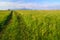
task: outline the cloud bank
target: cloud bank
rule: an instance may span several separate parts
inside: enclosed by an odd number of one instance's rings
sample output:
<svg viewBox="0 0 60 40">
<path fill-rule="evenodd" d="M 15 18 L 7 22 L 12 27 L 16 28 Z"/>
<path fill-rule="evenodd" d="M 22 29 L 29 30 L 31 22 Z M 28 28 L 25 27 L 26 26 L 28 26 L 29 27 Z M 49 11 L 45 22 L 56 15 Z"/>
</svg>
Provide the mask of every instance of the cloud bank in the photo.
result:
<svg viewBox="0 0 60 40">
<path fill-rule="evenodd" d="M 36 9 L 40 10 L 41 8 L 41 10 L 46 9 L 44 10 L 49 9 L 60 9 L 60 4 L 58 3 L 42 3 L 44 4 L 32 2 L 31 4 L 31 2 L 27 3 L 23 3 L 20 1 L 16 1 L 18 2 L 0 2 L 0 10 L 13 9 L 20 9 L 24 8 L 31 9 Z"/>
</svg>

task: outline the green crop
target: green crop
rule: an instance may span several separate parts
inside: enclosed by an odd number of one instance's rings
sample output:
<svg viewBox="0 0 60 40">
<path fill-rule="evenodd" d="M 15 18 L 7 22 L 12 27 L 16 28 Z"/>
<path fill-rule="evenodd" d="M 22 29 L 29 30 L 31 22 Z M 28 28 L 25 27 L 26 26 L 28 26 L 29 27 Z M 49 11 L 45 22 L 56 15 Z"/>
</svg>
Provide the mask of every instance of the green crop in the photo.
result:
<svg viewBox="0 0 60 40">
<path fill-rule="evenodd" d="M 1 21 L 0 21 L 0 40 L 60 40 L 60 10 L 15 10 L 16 11 L 12 10 L 12 11 L 0 11 L 1 15 L 2 18 L 1 18 Z M 5 14 L 4 13 L 5 13 Z M 4 15 L 3 15 L 4 14 Z"/>
</svg>

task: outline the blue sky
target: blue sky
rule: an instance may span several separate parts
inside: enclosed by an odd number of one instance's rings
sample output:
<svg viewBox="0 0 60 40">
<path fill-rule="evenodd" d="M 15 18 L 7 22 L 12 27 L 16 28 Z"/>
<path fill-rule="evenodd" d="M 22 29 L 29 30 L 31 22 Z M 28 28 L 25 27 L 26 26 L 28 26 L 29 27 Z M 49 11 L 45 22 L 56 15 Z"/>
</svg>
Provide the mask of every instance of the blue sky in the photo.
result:
<svg viewBox="0 0 60 40">
<path fill-rule="evenodd" d="M 31 9 L 38 9 L 39 11 L 39 9 L 43 10 L 48 9 L 60 9 L 60 0 L 0 0 L 0 10 L 11 9 L 20 9 L 24 8 Z"/>
</svg>

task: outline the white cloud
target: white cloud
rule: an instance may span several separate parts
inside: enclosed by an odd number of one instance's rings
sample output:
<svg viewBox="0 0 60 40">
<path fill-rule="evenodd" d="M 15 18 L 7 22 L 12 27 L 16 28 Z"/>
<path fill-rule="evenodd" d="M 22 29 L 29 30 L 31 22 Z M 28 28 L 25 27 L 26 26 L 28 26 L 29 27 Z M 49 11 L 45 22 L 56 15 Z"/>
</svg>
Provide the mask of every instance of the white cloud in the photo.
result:
<svg viewBox="0 0 60 40">
<path fill-rule="evenodd" d="M 46 4 L 34 3 L 25 3 L 13 2 L 0 2 L 0 7 L 1 11 L 3 9 L 18 9 L 22 8 L 35 9 L 49 9 L 51 7 L 53 10 L 53 7 L 58 8 L 55 6 L 59 6 L 60 4 L 56 3 L 58 4 L 53 3 L 55 4 Z"/>
</svg>

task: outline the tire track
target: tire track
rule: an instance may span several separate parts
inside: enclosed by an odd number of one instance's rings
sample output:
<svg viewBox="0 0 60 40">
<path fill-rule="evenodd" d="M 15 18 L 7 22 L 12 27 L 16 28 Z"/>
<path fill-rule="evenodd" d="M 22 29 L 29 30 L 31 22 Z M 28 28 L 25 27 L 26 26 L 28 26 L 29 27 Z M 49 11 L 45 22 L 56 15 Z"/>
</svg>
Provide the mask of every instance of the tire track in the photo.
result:
<svg viewBox="0 0 60 40">
<path fill-rule="evenodd" d="M 9 12 L 11 13 L 6 17 L 6 21 L 5 19 L 1 24 L 0 22 L 0 40 L 3 34 L 3 30 L 5 30 L 7 26 L 7 25 L 11 23 L 13 11 Z"/>
<path fill-rule="evenodd" d="M 23 18 L 21 14 L 16 14 L 19 12 L 14 11 L 15 14 L 17 19 L 18 25 L 19 26 L 17 26 L 19 30 L 17 30 L 18 32 L 16 38 L 19 39 L 23 40 L 27 40 L 28 39 L 28 35 L 26 29 L 26 25 L 27 27 L 26 23 L 25 23 Z M 21 36 L 21 38 L 19 37 L 17 37 L 17 36 Z"/>
<path fill-rule="evenodd" d="M 1 37 L 1 40 L 12 40 L 16 38 L 17 30 L 18 30 L 17 27 L 18 24 L 17 19 L 13 10 L 12 19 L 8 25 L 7 26 L 2 33 L 3 33 Z M 16 34 L 15 35 L 15 33 L 16 33 Z M 13 35 L 12 36 L 12 34 L 13 34 Z M 13 36 L 14 36 L 14 37 L 13 38 Z"/>
</svg>

